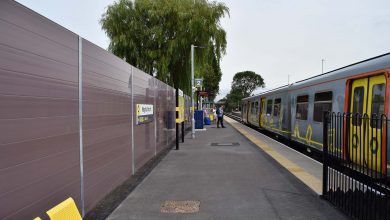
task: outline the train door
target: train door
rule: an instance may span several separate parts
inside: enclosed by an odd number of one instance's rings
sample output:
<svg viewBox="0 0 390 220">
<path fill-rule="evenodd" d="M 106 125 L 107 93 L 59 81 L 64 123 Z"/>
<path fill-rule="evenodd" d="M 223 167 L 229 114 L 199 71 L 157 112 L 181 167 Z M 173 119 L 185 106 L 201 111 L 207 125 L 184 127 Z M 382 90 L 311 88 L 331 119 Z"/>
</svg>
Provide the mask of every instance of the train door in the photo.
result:
<svg viewBox="0 0 390 220">
<path fill-rule="evenodd" d="M 281 109 L 282 104 L 281 103 L 281 98 L 276 98 L 274 99 L 273 110 L 273 115 L 271 116 L 273 119 L 273 126 L 275 129 L 275 130 L 280 132 L 282 129 Z"/>
<path fill-rule="evenodd" d="M 245 121 L 246 115 L 246 104 L 243 100 L 242 105 L 242 110 L 241 117 L 244 122 L 247 122 Z"/>
<path fill-rule="evenodd" d="M 255 119 L 257 128 L 258 127 L 260 126 L 260 122 L 259 120 L 260 116 L 259 118 L 260 112 L 260 107 L 261 103 L 260 100 L 257 100 L 256 103 L 256 112 Z"/>
<path fill-rule="evenodd" d="M 260 126 L 259 121 L 259 108 L 260 104 L 259 106 L 259 101 L 256 101 L 255 104 L 255 108 L 253 110 L 253 124 L 257 126 Z"/>
<path fill-rule="evenodd" d="M 250 123 L 249 118 L 250 120 L 250 116 L 249 116 L 251 112 L 252 106 L 252 102 L 249 101 L 247 105 L 248 106 L 247 110 L 246 119 L 247 123 Z"/>
<path fill-rule="evenodd" d="M 384 143 L 382 136 L 382 126 L 378 120 L 372 120 L 372 116 L 376 116 L 380 117 L 385 111 L 386 79 L 384 75 L 379 75 L 367 78 L 359 79 L 353 81 L 351 86 L 350 111 L 353 115 L 350 121 L 350 138 L 349 157 L 355 162 L 359 164 L 370 168 L 379 171 L 381 166 L 381 161 L 382 143 Z M 364 117 L 355 116 L 356 112 L 357 113 Z"/>
<path fill-rule="evenodd" d="M 259 102 L 256 100 L 255 99 L 253 103 L 252 101 L 253 109 L 252 107 L 251 118 L 251 124 L 258 126 L 259 126 L 258 121 L 259 123 L 258 119 L 259 117 L 258 118 L 259 108 Z"/>
<path fill-rule="evenodd" d="M 260 106 L 259 121 L 259 125 L 260 127 L 264 127 L 264 118 L 263 118 L 265 114 L 265 99 L 266 98 L 262 97 L 260 102 Z"/>
</svg>

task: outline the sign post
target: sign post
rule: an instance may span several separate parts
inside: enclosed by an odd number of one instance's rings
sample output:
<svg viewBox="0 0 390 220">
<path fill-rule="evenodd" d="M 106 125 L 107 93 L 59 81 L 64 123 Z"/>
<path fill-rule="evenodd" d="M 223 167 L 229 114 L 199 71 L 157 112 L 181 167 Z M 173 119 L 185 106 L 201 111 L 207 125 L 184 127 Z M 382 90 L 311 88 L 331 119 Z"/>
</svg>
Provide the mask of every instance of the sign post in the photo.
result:
<svg viewBox="0 0 390 220">
<path fill-rule="evenodd" d="M 184 138 L 185 130 L 184 126 L 185 128 L 185 125 L 184 120 L 181 124 L 182 132 L 182 143 L 184 143 Z"/>
<path fill-rule="evenodd" d="M 198 78 L 196 79 L 195 80 L 195 87 L 198 87 L 200 92 L 202 90 L 203 82 L 203 78 Z M 199 92 L 197 92 L 197 108 L 199 111 L 199 107 L 198 103 L 200 102 L 200 108 L 203 109 L 202 102 L 202 98 L 201 96 L 199 101 Z"/>
</svg>

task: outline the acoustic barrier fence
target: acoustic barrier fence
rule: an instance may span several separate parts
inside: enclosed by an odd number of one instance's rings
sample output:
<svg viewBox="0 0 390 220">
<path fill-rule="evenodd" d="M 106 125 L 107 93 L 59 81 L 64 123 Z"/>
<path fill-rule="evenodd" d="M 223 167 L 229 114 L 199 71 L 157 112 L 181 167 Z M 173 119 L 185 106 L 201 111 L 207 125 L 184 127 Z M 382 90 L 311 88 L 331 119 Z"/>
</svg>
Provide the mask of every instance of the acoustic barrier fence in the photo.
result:
<svg viewBox="0 0 390 220">
<path fill-rule="evenodd" d="M 69 197 L 73 197 L 83 214 L 91 210 L 103 197 L 130 177 L 148 161 L 164 149 L 173 145 L 175 141 L 175 89 L 133 67 L 115 56 L 38 14 L 11 0 L 1 0 L 0 5 L 0 185 L 0 219 L 31 219 L 36 216 L 44 216 L 45 211 Z M 189 111 L 187 115 L 186 127 L 191 122 L 188 118 Z M 186 105 L 190 97 L 186 96 Z"/>
<path fill-rule="evenodd" d="M 324 132 L 323 193 L 324 197 L 354 219 L 381 219 L 385 220 L 390 218 L 390 195 L 389 138 L 389 121 L 385 115 L 365 115 L 346 113 L 324 113 Z"/>
</svg>

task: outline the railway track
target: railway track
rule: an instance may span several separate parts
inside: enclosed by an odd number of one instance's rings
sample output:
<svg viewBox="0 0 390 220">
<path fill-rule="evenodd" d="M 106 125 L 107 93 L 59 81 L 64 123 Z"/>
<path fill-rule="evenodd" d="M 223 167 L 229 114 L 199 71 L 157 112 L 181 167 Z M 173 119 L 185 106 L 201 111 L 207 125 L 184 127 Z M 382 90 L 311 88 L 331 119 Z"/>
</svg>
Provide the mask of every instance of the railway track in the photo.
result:
<svg viewBox="0 0 390 220">
<path fill-rule="evenodd" d="M 255 130 L 260 133 L 272 138 L 277 141 L 313 159 L 321 163 L 322 163 L 323 156 L 322 151 L 319 151 L 319 150 L 302 144 L 285 138 L 284 137 L 263 129 L 246 124 L 242 121 L 240 116 L 235 115 L 231 113 L 225 113 L 225 115 L 243 124 L 248 127 L 249 127 Z"/>
<path fill-rule="evenodd" d="M 241 117 L 228 113 L 224 115 L 226 115 L 227 116 L 241 123 L 242 123 Z"/>
</svg>

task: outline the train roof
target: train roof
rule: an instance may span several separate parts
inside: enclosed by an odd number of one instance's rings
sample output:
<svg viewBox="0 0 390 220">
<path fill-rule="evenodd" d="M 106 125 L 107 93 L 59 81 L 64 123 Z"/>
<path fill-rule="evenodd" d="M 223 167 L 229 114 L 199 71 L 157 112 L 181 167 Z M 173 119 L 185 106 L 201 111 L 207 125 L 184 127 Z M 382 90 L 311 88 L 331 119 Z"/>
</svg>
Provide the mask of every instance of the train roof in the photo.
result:
<svg viewBox="0 0 390 220">
<path fill-rule="evenodd" d="M 387 53 L 374 57 L 345 66 L 328 72 L 310 77 L 306 79 L 298 81 L 292 84 L 286 85 L 257 94 L 253 96 L 242 99 L 243 101 L 249 99 L 267 94 L 271 94 L 275 92 L 281 93 L 285 90 L 294 89 L 306 86 L 309 84 L 311 84 L 327 80 L 331 80 L 351 76 L 360 73 L 368 72 L 381 69 L 388 68 L 390 67 L 390 53 Z"/>
<path fill-rule="evenodd" d="M 272 89 L 265 91 L 249 97 L 247 97 L 241 100 L 248 100 L 252 98 L 258 97 L 265 94 L 270 94 L 274 92 L 279 92 L 277 93 L 281 92 L 289 90 L 287 89 L 293 84 L 288 84 L 290 85 L 286 85 L 282 86 Z"/>
<path fill-rule="evenodd" d="M 354 63 L 334 70 L 321 74 L 302 80 L 295 82 L 292 86 L 294 89 L 299 87 L 318 82 L 326 80 L 332 80 L 355 75 L 359 73 L 364 73 L 386 68 L 390 68 L 390 53 L 386 53 L 375 57 Z"/>
</svg>

